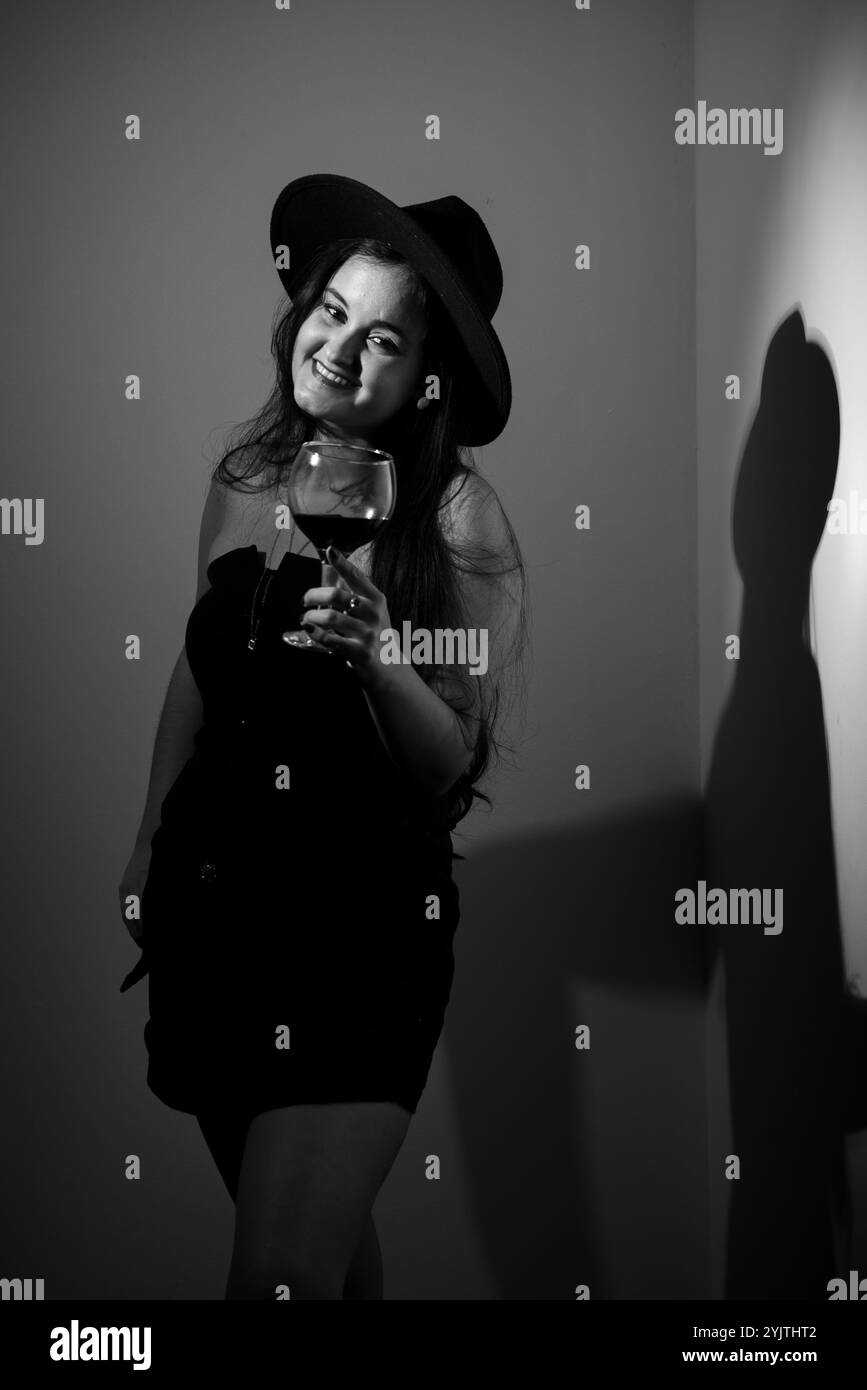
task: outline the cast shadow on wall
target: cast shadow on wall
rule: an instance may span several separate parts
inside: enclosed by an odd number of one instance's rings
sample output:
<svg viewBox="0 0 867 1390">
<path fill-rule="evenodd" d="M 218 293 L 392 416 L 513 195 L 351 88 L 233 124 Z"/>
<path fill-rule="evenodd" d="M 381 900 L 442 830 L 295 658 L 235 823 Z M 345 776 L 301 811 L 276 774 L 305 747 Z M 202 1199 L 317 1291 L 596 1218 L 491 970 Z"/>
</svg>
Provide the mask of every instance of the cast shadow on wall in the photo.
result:
<svg viewBox="0 0 867 1390">
<path fill-rule="evenodd" d="M 740 1177 L 729 1182 L 725 1295 L 726 1299 L 827 1299 L 827 1285 L 845 1256 L 848 1219 L 844 1132 L 867 1122 L 852 1066 L 864 1008 L 846 989 L 838 905 L 826 735 L 820 679 L 810 646 L 808 607 L 813 559 L 822 536 L 836 475 L 840 430 L 838 395 L 831 363 L 820 344 L 806 341 L 803 317 L 797 308 L 779 325 L 767 350 L 758 407 L 748 435 L 736 481 L 732 517 L 733 551 L 744 586 L 733 685 L 716 734 L 705 797 L 705 855 L 707 891 L 759 888 L 782 891 L 782 929 L 749 923 L 710 929 L 723 963 L 733 1153 L 740 1162 Z M 722 1181 L 726 1155 L 717 1155 L 716 1165 Z M 721 662 L 728 634 L 718 634 Z"/>
</svg>

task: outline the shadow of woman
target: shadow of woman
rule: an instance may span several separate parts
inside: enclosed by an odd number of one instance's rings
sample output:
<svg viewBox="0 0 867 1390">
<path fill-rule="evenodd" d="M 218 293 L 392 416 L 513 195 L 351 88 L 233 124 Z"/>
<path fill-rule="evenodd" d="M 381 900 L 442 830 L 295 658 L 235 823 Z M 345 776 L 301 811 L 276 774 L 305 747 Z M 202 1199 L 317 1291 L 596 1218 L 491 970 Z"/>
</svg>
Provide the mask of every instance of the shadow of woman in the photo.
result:
<svg viewBox="0 0 867 1390">
<path fill-rule="evenodd" d="M 838 398 L 833 369 L 821 345 L 806 341 L 803 317 L 797 308 L 779 325 L 767 352 L 759 404 L 742 457 L 733 506 L 733 547 L 744 585 L 739 652 L 733 687 L 716 736 L 705 798 L 706 888 L 782 889 L 782 930 L 766 933 L 761 924 L 711 926 L 724 967 L 733 1154 L 740 1160 L 740 1177 L 731 1183 L 726 1256 L 726 1299 L 827 1299 L 827 1281 L 837 1274 L 845 1228 L 846 1024 L 849 1008 L 845 987 L 831 813 L 828 759 L 820 679 L 809 645 L 807 619 L 812 561 L 821 539 L 836 473 L 840 430 Z M 724 1155 L 718 1155 L 718 1172 L 723 1182 Z"/>
</svg>

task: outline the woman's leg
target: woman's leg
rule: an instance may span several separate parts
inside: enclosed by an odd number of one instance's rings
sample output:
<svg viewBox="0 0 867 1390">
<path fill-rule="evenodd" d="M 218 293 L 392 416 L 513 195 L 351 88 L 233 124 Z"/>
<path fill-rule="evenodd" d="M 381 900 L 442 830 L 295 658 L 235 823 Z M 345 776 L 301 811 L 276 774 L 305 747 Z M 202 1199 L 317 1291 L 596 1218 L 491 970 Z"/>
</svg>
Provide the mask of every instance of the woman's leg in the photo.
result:
<svg viewBox="0 0 867 1390">
<path fill-rule="evenodd" d="M 239 1176 L 250 1118 L 243 1119 L 217 1112 L 200 1112 L 196 1118 L 212 1156 L 233 1203 L 237 1202 Z M 345 1300 L 381 1300 L 383 1296 L 383 1271 L 381 1250 L 372 1214 L 368 1213 L 345 1279 L 343 1294 Z"/>
<path fill-rule="evenodd" d="M 370 1214 L 378 1192 L 397 1155 L 412 1117 L 406 1109 L 388 1100 L 294 1105 L 259 1113 L 250 1121 L 239 1174 L 235 1236 L 227 1300 L 274 1300 L 285 1287 L 290 1298 L 342 1300 L 345 1288 L 375 1288 L 378 1245 Z"/>
</svg>

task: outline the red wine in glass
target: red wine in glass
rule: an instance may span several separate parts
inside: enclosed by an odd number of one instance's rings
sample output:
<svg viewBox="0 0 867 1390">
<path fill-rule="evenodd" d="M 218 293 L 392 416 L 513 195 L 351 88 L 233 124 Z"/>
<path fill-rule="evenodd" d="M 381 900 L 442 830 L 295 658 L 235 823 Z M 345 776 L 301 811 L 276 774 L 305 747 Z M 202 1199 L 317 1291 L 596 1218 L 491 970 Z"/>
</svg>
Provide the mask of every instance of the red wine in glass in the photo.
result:
<svg viewBox="0 0 867 1390">
<path fill-rule="evenodd" d="M 293 513 L 295 523 L 322 554 L 331 545 L 344 554 L 348 554 L 368 543 L 385 523 L 386 518 L 378 516 L 349 516 L 333 514 Z"/>
<path fill-rule="evenodd" d="M 329 544 L 345 555 L 368 543 L 392 515 L 396 494 L 396 481 L 393 457 L 387 452 L 366 446 L 334 441 L 309 441 L 301 445 L 290 472 L 287 493 L 288 504 L 298 527 L 316 547 L 322 562 L 322 586 L 338 584 L 338 572 L 326 562 L 326 551 Z M 283 633 L 284 641 L 299 649 L 326 652 L 330 651 L 303 630 Z"/>
</svg>

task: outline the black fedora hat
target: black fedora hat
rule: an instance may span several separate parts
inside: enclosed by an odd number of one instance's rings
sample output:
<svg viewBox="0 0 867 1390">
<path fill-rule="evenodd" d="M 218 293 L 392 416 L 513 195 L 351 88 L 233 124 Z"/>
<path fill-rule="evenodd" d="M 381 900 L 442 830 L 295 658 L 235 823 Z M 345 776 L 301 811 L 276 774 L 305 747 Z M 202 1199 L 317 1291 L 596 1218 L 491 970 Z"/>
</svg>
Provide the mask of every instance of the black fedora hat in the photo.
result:
<svg viewBox="0 0 867 1390">
<path fill-rule="evenodd" d="M 362 182 L 340 175 L 316 174 L 296 178 L 283 189 L 273 207 L 270 223 L 270 243 L 273 257 L 281 245 L 289 248 L 291 266 L 277 271 L 290 299 L 313 252 L 330 240 L 366 236 L 385 240 L 425 277 L 447 312 L 463 349 L 455 366 L 460 442 L 470 446 L 489 443 L 503 431 L 511 409 L 511 380 L 505 354 L 490 322 L 500 302 L 503 284 L 502 268 L 494 244 L 479 214 L 455 194 L 402 208 Z"/>
</svg>

